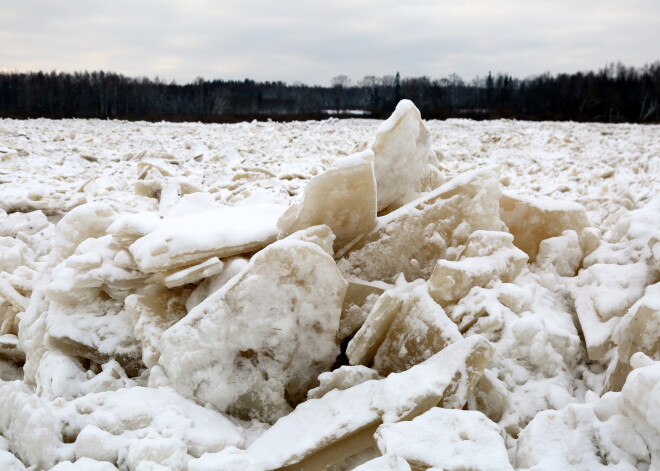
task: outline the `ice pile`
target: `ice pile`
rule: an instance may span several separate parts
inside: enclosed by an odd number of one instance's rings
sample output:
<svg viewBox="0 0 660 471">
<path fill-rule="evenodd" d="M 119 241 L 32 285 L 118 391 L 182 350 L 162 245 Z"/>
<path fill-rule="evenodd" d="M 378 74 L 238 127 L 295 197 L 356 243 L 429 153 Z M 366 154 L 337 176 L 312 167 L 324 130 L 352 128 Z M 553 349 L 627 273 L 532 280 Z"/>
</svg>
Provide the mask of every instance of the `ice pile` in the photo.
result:
<svg viewBox="0 0 660 471">
<path fill-rule="evenodd" d="M 431 134 L 414 105 L 405 99 L 379 128 L 371 145 L 316 173 L 288 208 L 275 196 L 241 187 L 242 203 L 177 177 L 176 165 L 142 159 L 132 186 L 139 204 L 120 205 L 98 198 L 69 207 L 20 212 L 18 197 L 0 216 L 0 468 L 14 470 L 190 470 L 453 470 L 660 469 L 660 196 L 625 214 L 605 232 L 591 225 L 585 207 L 573 202 L 502 191 L 500 169 L 487 164 L 454 176 L 443 172 L 431 144 Z M 236 175 L 257 183 L 254 169 Z"/>
</svg>

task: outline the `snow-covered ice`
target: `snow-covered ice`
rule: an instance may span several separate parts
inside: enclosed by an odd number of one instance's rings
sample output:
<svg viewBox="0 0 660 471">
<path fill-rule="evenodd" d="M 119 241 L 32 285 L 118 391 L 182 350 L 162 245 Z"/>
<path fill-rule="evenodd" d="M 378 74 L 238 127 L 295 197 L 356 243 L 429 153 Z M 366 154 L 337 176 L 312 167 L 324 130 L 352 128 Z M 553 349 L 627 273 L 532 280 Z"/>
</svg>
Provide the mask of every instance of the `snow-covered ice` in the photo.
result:
<svg viewBox="0 0 660 471">
<path fill-rule="evenodd" d="M 0 120 L 0 403 L 0 470 L 108 471 L 517 469 L 522 470 L 660 470 L 660 126 L 469 120 L 423 121 L 413 103 L 404 99 L 386 122 L 361 119 L 285 123 L 257 122 L 223 125 L 76 120 Z"/>
</svg>

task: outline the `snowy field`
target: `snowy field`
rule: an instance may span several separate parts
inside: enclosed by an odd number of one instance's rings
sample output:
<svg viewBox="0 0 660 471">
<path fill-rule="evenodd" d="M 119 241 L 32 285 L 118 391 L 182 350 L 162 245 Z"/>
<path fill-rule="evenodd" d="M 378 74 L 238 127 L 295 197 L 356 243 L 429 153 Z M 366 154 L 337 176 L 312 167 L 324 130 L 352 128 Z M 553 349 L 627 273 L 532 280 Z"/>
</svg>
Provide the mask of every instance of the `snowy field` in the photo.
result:
<svg viewBox="0 0 660 471">
<path fill-rule="evenodd" d="M 0 470 L 228 470 L 612 470 L 660 470 L 660 126 L 458 120 L 422 122 L 413 104 L 404 101 L 387 122 L 363 119 L 218 125 L 77 120 L 0 120 Z"/>
</svg>

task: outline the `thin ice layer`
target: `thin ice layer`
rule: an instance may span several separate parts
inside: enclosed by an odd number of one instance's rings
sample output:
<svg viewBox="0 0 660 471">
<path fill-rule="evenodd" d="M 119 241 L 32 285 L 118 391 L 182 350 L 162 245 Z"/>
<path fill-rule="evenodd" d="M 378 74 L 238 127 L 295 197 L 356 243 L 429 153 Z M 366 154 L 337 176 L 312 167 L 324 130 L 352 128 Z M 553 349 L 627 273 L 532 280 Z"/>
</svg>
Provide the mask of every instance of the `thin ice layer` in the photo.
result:
<svg viewBox="0 0 660 471">
<path fill-rule="evenodd" d="M 202 403 L 209 403 L 222 412 L 227 410 L 242 417 L 251 417 L 266 421 L 273 421 L 290 411 L 290 407 L 302 401 L 320 373 L 330 368 L 339 352 L 335 339 L 347 284 L 340 275 L 332 258 L 317 245 L 307 242 L 286 239 L 277 242 L 256 254 L 242 271 L 223 287 L 192 310 L 184 319 L 162 334 L 160 362 L 175 388 L 186 397 L 193 398 Z"/>
<path fill-rule="evenodd" d="M 140 269 L 147 274 L 198 263 L 215 256 L 221 258 L 255 250 L 265 246 L 275 240 L 277 233 L 276 222 L 284 208 L 273 204 L 256 204 L 236 207 L 226 207 L 162 220 L 156 229 L 139 239 L 130 246 L 130 251 Z"/>
</svg>

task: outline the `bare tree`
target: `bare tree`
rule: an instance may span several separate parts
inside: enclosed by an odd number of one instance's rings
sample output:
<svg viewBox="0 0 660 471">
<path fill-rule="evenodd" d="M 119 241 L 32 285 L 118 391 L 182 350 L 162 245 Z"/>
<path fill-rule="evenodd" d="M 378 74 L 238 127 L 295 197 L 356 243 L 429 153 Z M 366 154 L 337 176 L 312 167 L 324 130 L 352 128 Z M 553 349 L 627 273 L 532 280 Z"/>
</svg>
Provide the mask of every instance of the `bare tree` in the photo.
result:
<svg viewBox="0 0 660 471">
<path fill-rule="evenodd" d="M 343 102 L 344 93 L 346 88 L 350 87 L 351 81 L 349 77 L 345 75 L 340 75 L 332 78 L 331 83 L 334 90 L 335 106 L 337 115 L 341 113 L 341 106 Z"/>
</svg>

